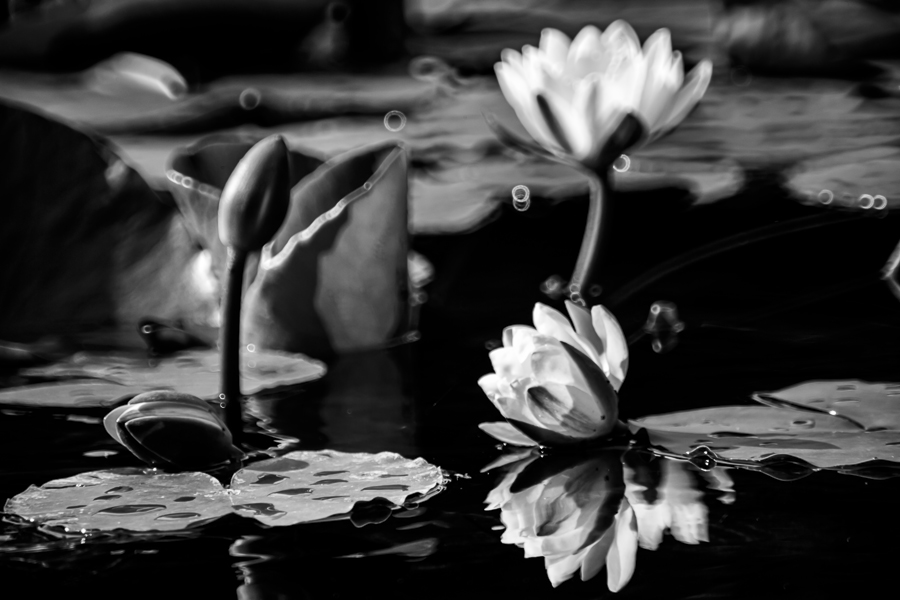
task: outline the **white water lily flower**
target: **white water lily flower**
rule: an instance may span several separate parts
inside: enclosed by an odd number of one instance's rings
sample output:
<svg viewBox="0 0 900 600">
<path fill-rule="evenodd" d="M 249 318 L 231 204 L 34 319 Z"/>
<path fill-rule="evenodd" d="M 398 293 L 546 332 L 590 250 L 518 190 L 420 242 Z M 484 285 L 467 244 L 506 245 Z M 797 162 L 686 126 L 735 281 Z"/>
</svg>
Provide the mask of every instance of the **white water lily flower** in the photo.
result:
<svg viewBox="0 0 900 600">
<path fill-rule="evenodd" d="M 633 131 L 615 134 L 628 114 L 633 115 L 643 125 L 643 142 L 656 139 L 679 124 L 704 94 L 710 82 L 712 67 L 710 61 L 704 59 L 685 77 L 680 52 L 672 52 L 670 32 L 666 29 L 659 29 L 647 39 L 642 50 L 637 35 L 628 23 L 620 20 L 613 23 L 603 32 L 593 26 L 585 26 L 572 41 L 559 30 L 543 29 L 538 49 L 525 45 L 521 54 L 511 49 L 504 50 L 495 68 L 502 91 L 527 131 L 545 148 L 560 157 L 572 159 L 589 166 L 612 160 L 638 140 Z"/>
<path fill-rule="evenodd" d="M 491 351 L 490 356 L 495 372 L 482 377 L 478 383 L 509 423 L 487 423 L 480 425 L 483 430 L 502 441 L 516 445 L 541 444 L 569 444 L 597 439 L 609 435 L 618 423 L 618 399 L 616 393 L 624 380 L 628 361 L 627 343 L 618 322 L 603 306 L 596 306 L 590 311 L 567 301 L 566 306 L 572 321 L 553 308 L 537 303 L 533 312 L 534 328 L 520 325 L 508 327 L 503 331 L 503 347 Z"/>
</svg>

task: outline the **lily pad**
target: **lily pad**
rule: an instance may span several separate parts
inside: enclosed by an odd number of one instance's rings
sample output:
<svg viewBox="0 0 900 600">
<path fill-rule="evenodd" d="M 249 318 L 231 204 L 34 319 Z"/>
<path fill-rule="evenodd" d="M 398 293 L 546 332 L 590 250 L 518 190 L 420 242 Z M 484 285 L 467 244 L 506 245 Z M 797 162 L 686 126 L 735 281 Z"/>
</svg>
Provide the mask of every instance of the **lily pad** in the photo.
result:
<svg viewBox="0 0 900 600">
<path fill-rule="evenodd" d="M 900 383 L 868 383 L 856 380 L 845 381 L 820 381 L 808 382 L 772 393 L 759 393 L 754 395 L 754 399 L 764 404 L 791 407 L 828 413 L 856 423 L 867 431 L 886 430 L 900 431 Z"/>
<path fill-rule="evenodd" d="M 651 443 L 670 452 L 687 456 L 702 446 L 721 460 L 757 462 L 784 456 L 800 459 L 818 468 L 831 468 L 876 461 L 900 462 L 900 384 L 851 381 L 817 381 L 804 383 L 781 391 L 755 394 L 754 398 L 771 406 L 725 406 L 646 417 L 629 422 L 632 430 L 646 429 Z"/>
<path fill-rule="evenodd" d="M 232 502 L 238 514 L 253 517 L 266 524 L 283 526 L 312 521 L 350 512 L 356 502 L 383 498 L 399 506 L 413 495 L 424 495 L 439 490 L 444 478 L 441 469 L 420 458 L 410 460 L 392 452 L 383 452 L 378 454 L 348 453 L 330 450 L 317 451 L 296 451 L 279 458 L 259 462 L 237 472 L 232 479 Z"/>
<path fill-rule="evenodd" d="M 444 478 L 441 469 L 420 458 L 410 460 L 394 453 L 366 454 L 323 450 L 293 452 L 281 457 L 260 461 L 236 472 L 229 490 L 208 474 L 192 472 L 171 474 L 152 469 L 126 468 L 90 472 L 33 486 L 7 501 L 4 510 L 35 523 L 74 532 L 126 530 L 136 532 L 181 530 L 233 513 L 275 526 L 293 525 L 351 513 L 356 502 L 368 502 L 380 498 L 399 506 L 410 499 L 422 501 L 441 491 Z"/>
<path fill-rule="evenodd" d="M 59 381 L 13 387 L 0 390 L 0 404 L 70 407 L 110 406 L 121 397 L 152 390 L 171 389 L 203 398 L 215 396 L 219 391 L 219 353 L 217 349 L 184 351 L 164 358 L 152 358 L 110 353 L 81 352 L 52 365 L 24 370 L 20 373 L 25 376 L 55 379 Z M 294 385 L 323 377 L 326 369 L 324 365 L 303 355 L 261 350 L 248 350 L 245 346 L 242 350 L 242 392 L 250 396 L 264 389 Z"/>
<path fill-rule="evenodd" d="M 68 478 L 51 481 L 39 487 L 32 485 L 24 492 L 7 501 L 4 510 L 34 522 L 73 533 L 94 530 L 110 531 L 120 529 L 139 532 L 180 530 L 221 517 L 232 512 L 226 491 L 216 479 L 204 473 L 163 473 L 152 469 L 123 468 L 84 473 Z"/>
</svg>

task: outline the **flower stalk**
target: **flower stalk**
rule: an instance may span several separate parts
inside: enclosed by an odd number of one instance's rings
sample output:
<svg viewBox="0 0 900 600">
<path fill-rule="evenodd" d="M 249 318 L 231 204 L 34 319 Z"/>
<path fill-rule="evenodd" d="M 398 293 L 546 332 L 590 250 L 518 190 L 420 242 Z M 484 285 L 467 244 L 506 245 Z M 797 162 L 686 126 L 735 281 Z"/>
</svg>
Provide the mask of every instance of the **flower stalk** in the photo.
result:
<svg viewBox="0 0 900 600">
<path fill-rule="evenodd" d="M 240 385 L 240 322 L 243 279 L 247 256 L 247 251 L 229 246 L 225 286 L 223 291 L 222 310 L 222 320 L 219 339 L 220 359 L 220 405 L 225 411 L 225 421 L 235 440 L 239 444 L 243 423 L 240 401 L 241 396 Z"/>
<path fill-rule="evenodd" d="M 609 175 L 608 171 L 599 170 L 590 176 L 590 190 L 588 214 L 583 238 L 578 257 L 569 286 L 569 297 L 572 302 L 581 306 L 587 306 L 587 298 L 594 296 L 589 290 L 597 283 L 600 265 L 605 253 L 603 242 L 608 225 L 608 219 L 605 214 L 607 210 L 606 204 L 610 196 Z"/>
</svg>

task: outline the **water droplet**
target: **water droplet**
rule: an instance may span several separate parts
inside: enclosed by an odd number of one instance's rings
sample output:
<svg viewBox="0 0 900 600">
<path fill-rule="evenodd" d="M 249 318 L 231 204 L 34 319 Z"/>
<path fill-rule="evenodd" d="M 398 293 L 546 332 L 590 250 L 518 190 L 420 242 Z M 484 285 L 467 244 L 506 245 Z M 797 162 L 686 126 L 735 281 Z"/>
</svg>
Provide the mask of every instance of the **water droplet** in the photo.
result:
<svg viewBox="0 0 900 600">
<path fill-rule="evenodd" d="M 252 110 L 259 106 L 262 100 L 262 95 L 259 90 L 252 88 L 247 88 L 242 91 L 239 97 L 239 105 L 245 110 Z"/>
<path fill-rule="evenodd" d="M 518 211 L 523 212 L 529 209 L 531 204 L 530 197 L 530 189 L 524 185 L 516 185 L 512 190 L 511 194 L 513 202 L 513 207 Z"/>
<path fill-rule="evenodd" d="M 253 343 L 247 345 L 247 351 L 252 353 L 255 352 L 256 348 L 255 344 L 251 344 Z"/>
<path fill-rule="evenodd" d="M 592 297 L 596 298 L 596 297 L 600 296 L 603 290 L 602 286 L 596 284 L 592 284 L 587 293 Z"/>
<path fill-rule="evenodd" d="M 183 496 L 175 499 L 174 498 L 174 502 L 187 502 L 195 500 L 195 497 L 191 496 Z"/>
<path fill-rule="evenodd" d="M 689 462 L 700 470 L 707 471 L 711 470 L 717 466 L 717 455 L 705 446 L 700 446 L 689 452 Z"/>
<path fill-rule="evenodd" d="M 338 483 L 346 483 L 348 480 L 338 479 L 325 479 L 314 482 L 310 485 L 328 485 Z"/>
<path fill-rule="evenodd" d="M 407 122 L 407 118 L 403 112 L 395 110 L 392 110 L 387 113 L 384 118 L 384 124 L 385 128 L 392 132 L 399 132 L 404 128 Z"/>
<path fill-rule="evenodd" d="M 363 488 L 363 490 L 392 490 L 405 491 L 409 489 L 409 486 L 401 484 L 389 484 L 385 485 L 381 485 L 371 486 Z"/>
<path fill-rule="evenodd" d="M 372 182 L 368 181 L 363 184 L 363 188 L 368 191 L 369 190 L 371 190 L 373 186 Z"/>
<path fill-rule="evenodd" d="M 314 473 L 313 476 L 323 476 L 336 475 L 344 473 L 345 473 L 349 472 L 345 470 L 338 470 L 334 471 L 322 471 Z"/>
<path fill-rule="evenodd" d="M 859 206 L 865 210 L 871 209 L 874 205 L 875 201 L 872 195 L 868 194 L 862 194 L 858 199 Z"/>
<path fill-rule="evenodd" d="M 336 496 L 326 496 L 314 498 L 312 499 L 318 501 L 324 500 L 328 500 L 342 498 L 346 498 L 350 496 L 342 495 L 338 495 Z"/>
<path fill-rule="evenodd" d="M 180 512 L 178 513 L 169 513 L 161 515 L 155 518 L 155 520 L 175 520 L 188 519 L 202 516 L 198 513 L 194 512 Z"/>
<path fill-rule="evenodd" d="M 805 420 L 798 420 L 792 421 L 791 425 L 800 428 L 807 429 L 811 429 L 815 427 L 815 421 L 811 419 Z"/>
<path fill-rule="evenodd" d="M 824 189 L 819 192 L 818 197 L 819 202 L 826 205 L 830 204 L 834 199 L 834 195 L 832 191 L 827 189 Z"/>
<path fill-rule="evenodd" d="M 873 203 L 873 208 L 876 210 L 884 210 L 887 206 L 888 202 L 885 196 L 879 194 L 874 196 Z"/>
<path fill-rule="evenodd" d="M 123 493 L 133 491 L 134 488 L 127 486 L 116 486 L 106 491 L 106 493 Z"/>
<path fill-rule="evenodd" d="M 87 506 L 88 505 L 81 504 L 83 505 L 77 505 L 67 506 L 66 509 L 74 509 L 83 508 Z"/>
<path fill-rule="evenodd" d="M 153 331 L 153 327 L 150 325 L 145 325 L 141 327 L 141 332 L 145 334 L 151 334 Z"/>
<path fill-rule="evenodd" d="M 110 495 L 105 495 L 99 496 L 94 498 L 95 501 L 104 500 L 109 500 L 121 498 L 123 496 L 116 494 L 108 494 Z"/>
<path fill-rule="evenodd" d="M 618 172 L 625 172 L 629 170 L 631 166 L 631 159 L 627 155 L 623 154 L 613 162 L 613 169 Z"/>
<path fill-rule="evenodd" d="M 403 477 L 407 475 L 407 474 L 403 473 L 405 474 L 383 474 L 378 477 L 380 478 L 384 478 Z"/>
<path fill-rule="evenodd" d="M 130 505 L 121 505 L 105 508 L 97 512 L 97 514 L 114 514 L 121 515 L 140 514 L 162 510 L 168 508 L 164 505 L 158 504 L 134 504 Z"/>
</svg>

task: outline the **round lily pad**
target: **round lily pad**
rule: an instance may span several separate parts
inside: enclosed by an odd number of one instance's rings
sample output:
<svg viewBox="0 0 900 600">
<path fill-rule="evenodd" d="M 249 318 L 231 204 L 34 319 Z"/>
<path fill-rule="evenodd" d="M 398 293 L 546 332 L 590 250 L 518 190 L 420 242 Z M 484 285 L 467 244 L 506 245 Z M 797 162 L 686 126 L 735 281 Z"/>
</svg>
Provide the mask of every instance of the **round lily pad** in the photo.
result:
<svg viewBox="0 0 900 600">
<path fill-rule="evenodd" d="M 106 531 L 121 529 L 140 532 L 153 531 L 177 531 L 212 520 L 232 512 L 226 491 L 216 479 L 204 473 L 162 473 L 154 469 L 123 468 L 110 470 L 89 472 L 48 482 L 39 487 L 33 486 L 7 501 L 4 510 L 34 522 L 73 533 L 97 530 Z"/>
<path fill-rule="evenodd" d="M 646 417 L 629 422 L 632 430 L 645 429 L 652 444 L 669 452 L 686 456 L 703 446 L 721 460 L 755 462 L 786 456 L 800 459 L 817 468 L 833 468 L 875 461 L 900 462 L 900 383 L 868 383 L 857 381 L 813 381 L 775 392 L 755 394 L 754 398 L 770 406 L 725 406 Z"/>
<path fill-rule="evenodd" d="M 283 526 L 312 521 L 350 512 L 356 502 L 383 498 L 399 506 L 412 496 L 425 495 L 440 489 L 443 479 L 441 469 L 420 458 L 411 460 L 390 452 L 374 454 L 341 452 L 330 450 L 317 451 L 296 451 L 279 458 L 254 463 L 236 473 L 231 480 L 231 498 L 234 508 L 240 515 L 252 517 L 266 524 Z"/>
</svg>

